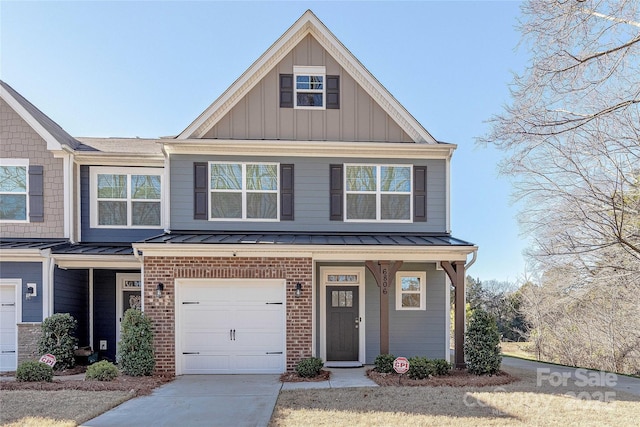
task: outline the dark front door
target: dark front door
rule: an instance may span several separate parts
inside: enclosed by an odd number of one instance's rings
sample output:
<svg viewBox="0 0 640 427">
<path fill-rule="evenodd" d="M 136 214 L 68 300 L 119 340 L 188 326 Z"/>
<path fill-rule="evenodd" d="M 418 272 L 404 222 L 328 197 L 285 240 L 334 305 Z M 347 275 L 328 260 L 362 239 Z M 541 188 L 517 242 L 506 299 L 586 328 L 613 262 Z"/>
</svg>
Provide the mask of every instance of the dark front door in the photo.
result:
<svg viewBox="0 0 640 427">
<path fill-rule="evenodd" d="M 358 292 L 358 286 L 328 286 L 326 289 L 326 303 L 327 311 L 326 315 L 327 327 L 327 354 L 326 356 L 328 361 L 357 361 L 359 353 L 359 325 L 360 319 L 359 315 Z"/>
</svg>

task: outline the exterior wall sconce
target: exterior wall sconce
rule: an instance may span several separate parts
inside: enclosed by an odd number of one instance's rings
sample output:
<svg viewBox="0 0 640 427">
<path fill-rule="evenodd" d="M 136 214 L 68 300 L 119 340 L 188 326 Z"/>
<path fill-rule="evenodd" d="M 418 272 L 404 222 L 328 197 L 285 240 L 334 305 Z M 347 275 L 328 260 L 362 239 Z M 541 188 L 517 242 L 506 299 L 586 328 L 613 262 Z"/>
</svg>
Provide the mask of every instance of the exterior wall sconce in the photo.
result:
<svg viewBox="0 0 640 427">
<path fill-rule="evenodd" d="M 159 299 L 162 295 L 162 293 L 164 289 L 164 284 L 162 283 L 158 283 L 156 287 L 156 295 Z"/>
<path fill-rule="evenodd" d="M 26 291 L 25 296 L 28 301 L 32 298 L 37 296 L 37 285 L 34 283 L 27 283 Z"/>
<path fill-rule="evenodd" d="M 296 293 L 296 297 L 300 297 L 302 292 L 302 285 L 299 281 L 296 285 L 295 291 Z"/>
</svg>

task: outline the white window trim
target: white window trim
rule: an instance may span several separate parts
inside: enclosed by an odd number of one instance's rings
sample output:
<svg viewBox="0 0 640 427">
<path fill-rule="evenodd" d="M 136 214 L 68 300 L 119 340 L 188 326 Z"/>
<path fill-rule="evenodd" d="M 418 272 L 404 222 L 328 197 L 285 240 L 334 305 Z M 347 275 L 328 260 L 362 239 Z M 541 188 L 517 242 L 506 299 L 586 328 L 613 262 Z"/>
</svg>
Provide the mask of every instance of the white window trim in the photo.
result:
<svg viewBox="0 0 640 427">
<path fill-rule="evenodd" d="M 400 271 L 396 273 L 396 310 L 401 311 L 422 311 L 426 310 L 426 289 L 427 285 L 426 278 L 426 272 L 414 271 Z M 419 277 L 421 285 L 420 294 L 420 307 L 402 307 L 402 293 L 418 293 L 416 292 L 412 292 L 402 291 L 401 279 L 404 277 Z"/>
<path fill-rule="evenodd" d="M 321 110 L 326 110 L 326 66 L 294 66 L 293 69 L 294 74 L 293 79 L 293 99 L 294 109 Z M 323 76 L 323 90 L 317 90 L 310 89 L 302 90 L 301 88 L 300 92 L 310 93 L 321 93 L 323 99 L 322 106 L 297 106 L 297 95 L 298 91 L 297 86 L 297 76 Z"/>
<path fill-rule="evenodd" d="M 344 163 L 343 184 L 344 191 L 343 200 L 343 214 L 344 222 L 377 223 L 413 223 L 413 196 L 414 192 L 413 171 L 413 165 L 405 164 L 366 164 Z M 410 192 L 395 192 L 381 191 L 381 175 L 380 171 L 382 167 L 408 167 L 410 170 Z M 409 219 L 405 220 L 381 219 L 381 194 L 404 194 L 409 196 L 410 209 L 409 212 Z M 347 185 L 347 167 L 357 166 L 377 167 L 376 180 L 376 191 L 349 191 Z M 376 219 L 349 219 L 348 213 L 347 194 L 376 194 Z"/>
<path fill-rule="evenodd" d="M 26 213 L 25 220 L 0 219 L 0 223 L 29 223 L 30 214 L 29 197 L 29 159 L 18 159 L 4 158 L 0 160 L 0 166 L 10 166 L 25 167 L 26 171 L 26 192 L 24 193 L 26 198 Z M 18 193 L 1 193 L 4 194 L 23 194 L 22 192 Z"/>
<path fill-rule="evenodd" d="M 164 172 L 162 168 L 147 168 L 125 167 L 90 167 L 90 224 L 91 228 L 112 229 L 158 229 L 163 227 L 164 221 L 164 184 Z M 127 190 L 128 194 L 126 199 L 118 199 L 127 202 L 127 225 L 99 225 L 98 218 L 97 177 L 101 174 L 127 175 Z M 132 200 L 130 196 L 131 186 L 131 175 L 154 175 L 160 177 L 160 224 L 149 226 L 132 225 Z"/>
<path fill-rule="evenodd" d="M 280 194 L 281 190 L 280 175 L 280 164 L 275 162 L 257 162 L 209 161 L 207 174 L 208 190 L 208 199 L 207 203 L 208 209 L 208 217 L 209 221 L 222 222 L 240 221 L 245 222 L 280 222 Z M 242 169 L 242 190 L 213 190 L 211 187 L 211 164 L 228 164 L 241 165 Z M 211 214 L 211 195 L 214 191 L 219 192 L 242 193 L 242 218 L 214 218 Z M 276 178 L 277 190 L 264 190 L 260 191 L 252 190 L 247 190 L 246 185 L 246 169 L 247 165 L 272 165 L 276 166 Z M 277 207 L 276 214 L 276 218 L 247 218 L 247 209 L 246 198 L 248 193 L 276 193 L 276 201 Z"/>
<path fill-rule="evenodd" d="M 326 353 L 327 349 L 326 340 L 327 340 L 326 313 L 326 294 L 328 286 L 358 286 L 359 308 L 359 350 L 358 361 L 363 364 L 366 362 L 366 320 L 365 315 L 366 311 L 365 300 L 365 267 L 340 267 L 320 266 L 320 291 L 319 295 L 320 303 L 320 323 L 319 327 L 320 333 L 320 358 L 327 361 Z M 332 274 L 343 275 L 357 275 L 358 279 L 357 282 L 328 282 L 327 277 Z"/>
</svg>

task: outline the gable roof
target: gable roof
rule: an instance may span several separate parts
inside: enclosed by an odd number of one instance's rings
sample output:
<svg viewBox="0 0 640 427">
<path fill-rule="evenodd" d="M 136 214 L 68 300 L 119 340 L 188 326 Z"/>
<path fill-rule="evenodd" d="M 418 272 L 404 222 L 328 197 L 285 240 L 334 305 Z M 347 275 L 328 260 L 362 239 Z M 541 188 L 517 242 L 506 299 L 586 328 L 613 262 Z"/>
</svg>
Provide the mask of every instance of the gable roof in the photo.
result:
<svg viewBox="0 0 640 427">
<path fill-rule="evenodd" d="M 41 111 L 4 81 L 0 80 L 0 97 L 34 129 L 47 143 L 47 149 L 52 150 L 61 150 L 63 144 L 72 149 L 76 149 L 81 143 L 70 135 L 55 122 Z"/>
<path fill-rule="evenodd" d="M 181 140 L 195 138 L 200 138 L 220 120 L 305 37 L 311 34 L 320 44 L 338 63 L 381 107 L 416 143 L 425 143 L 434 144 L 438 143 L 428 132 L 389 92 L 328 29 L 316 16 L 311 10 L 307 10 L 272 46 L 239 77 L 234 83 L 175 139 Z"/>
</svg>

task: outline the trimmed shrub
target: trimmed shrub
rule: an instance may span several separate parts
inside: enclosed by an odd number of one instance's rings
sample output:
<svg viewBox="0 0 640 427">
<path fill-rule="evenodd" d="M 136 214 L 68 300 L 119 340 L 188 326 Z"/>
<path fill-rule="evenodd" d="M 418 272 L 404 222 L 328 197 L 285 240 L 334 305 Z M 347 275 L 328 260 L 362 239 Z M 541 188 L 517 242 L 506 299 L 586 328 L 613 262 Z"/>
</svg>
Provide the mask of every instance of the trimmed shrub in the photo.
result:
<svg viewBox="0 0 640 427">
<path fill-rule="evenodd" d="M 41 362 L 35 361 L 27 361 L 20 364 L 16 371 L 16 380 L 22 382 L 41 382 L 39 381 L 51 382 L 53 378 L 53 368 Z"/>
<path fill-rule="evenodd" d="M 111 381 L 118 377 L 119 373 L 118 368 L 112 363 L 104 360 L 91 365 L 87 369 L 85 375 L 85 380 L 107 381 Z"/>
<path fill-rule="evenodd" d="M 375 368 L 374 368 L 376 372 L 383 373 L 394 373 L 393 365 L 394 361 L 396 358 L 393 354 L 379 354 L 374 361 Z"/>
<path fill-rule="evenodd" d="M 306 378 L 311 378 L 317 376 L 320 372 L 324 364 L 321 358 L 314 357 L 306 358 L 299 361 L 295 369 L 299 376 Z"/>
<path fill-rule="evenodd" d="M 56 357 L 56 363 L 54 367 L 55 370 L 62 370 L 75 366 L 74 349 L 77 343 L 77 339 L 72 335 L 77 326 L 77 321 L 68 313 L 56 313 L 45 319 L 42 323 L 42 333 L 38 345 L 38 351 L 41 355 L 49 353 Z"/>
<path fill-rule="evenodd" d="M 121 337 L 117 357 L 118 362 L 123 372 L 128 375 L 135 376 L 151 375 L 155 367 L 155 363 L 153 345 L 153 337 L 151 321 L 140 310 L 134 309 L 128 309 L 125 313 L 121 328 Z"/>
<path fill-rule="evenodd" d="M 468 372 L 477 375 L 493 375 L 499 371 L 502 357 L 500 353 L 500 337 L 495 318 L 488 312 L 477 307 L 473 312 L 467 329 L 464 349 Z"/>
<path fill-rule="evenodd" d="M 436 376 L 440 376 L 449 375 L 452 368 L 452 366 L 450 363 L 443 359 L 435 359 L 431 361 L 433 365 L 435 373 Z"/>
<path fill-rule="evenodd" d="M 425 357 L 420 357 L 416 356 L 408 359 L 409 363 L 409 367 L 408 374 L 409 378 L 414 379 L 423 379 L 427 378 L 436 374 L 434 362 Z"/>
</svg>

